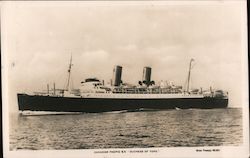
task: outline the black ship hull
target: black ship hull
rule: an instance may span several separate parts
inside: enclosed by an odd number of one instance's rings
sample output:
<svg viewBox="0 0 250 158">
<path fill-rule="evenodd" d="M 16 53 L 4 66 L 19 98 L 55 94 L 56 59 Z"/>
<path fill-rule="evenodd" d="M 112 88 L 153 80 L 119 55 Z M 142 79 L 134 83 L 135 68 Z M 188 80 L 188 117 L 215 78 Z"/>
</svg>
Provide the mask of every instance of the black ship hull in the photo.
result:
<svg viewBox="0 0 250 158">
<path fill-rule="evenodd" d="M 91 113 L 102 112 L 116 111 L 127 110 L 135 111 L 139 109 L 152 109 L 159 110 L 180 108 L 181 109 L 197 108 L 201 109 L 224 108 L 228 107 L 228 99 L 208 97 L 200 98 L 164 98 L 150 99 L 146 98 L 142 99 L 135 99 L 101 98 L 76 98 L 64 97 L 42 96 L 22 94 L 18 94 L 18 105 L 20 111 L 39 111 L 62 112 L 87 112 Z"/>
</svg>

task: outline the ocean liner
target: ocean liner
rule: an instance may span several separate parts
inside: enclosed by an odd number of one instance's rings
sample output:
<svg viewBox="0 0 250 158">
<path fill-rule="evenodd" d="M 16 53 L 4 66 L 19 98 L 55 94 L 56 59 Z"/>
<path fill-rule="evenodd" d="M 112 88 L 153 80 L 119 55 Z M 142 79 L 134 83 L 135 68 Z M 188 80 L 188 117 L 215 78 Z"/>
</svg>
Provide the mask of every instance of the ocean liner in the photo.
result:
<svg viewBox="0 0 250 158">
<path fill-rule="evenodd" d="M 221 90 L 215 90 L 210 87 L 210 90 L 194 89 L 190 89 L 190 80 L 192 64 L 195 59 L 190 59 L 187 82 L 187 86 L 184 88 L 181 86 L 177 86 L 171 83 L 161 81 L 160 84 L 156 84 L 151 78 L 151 74 L 152 70 L 151 67 L 144 67 L 142 81 L 138 81 L 138 85 L 125 84 L 121 79 L 122 75 L 122 66 L 115 66 L 111 83 L 105 85 L 104 80 L 100 80 L 96 78 L 88 78 L 81 82 L 81 85 L 79 89 L 72 89 L 69 87 L 72 64 L 72 58 L 71 56 L 69 67 L 66 87 L 62 89 L 56 89 L 54 84 L 53 88 L 49 89 L 49 84 L 46 92 L 34 92 L 33 94 L 19 93 L 17 94 L 19 110 L 20 112 L 31 111 L 60 112 L 84 112 L 95 113 L 99 112 L 122 111 L 154 110 L 175 109 L 180 109 L 197 108 L 201 109 L 222 108 L 226 108 L 228 105 L 228 93 Z"/>
</svg>

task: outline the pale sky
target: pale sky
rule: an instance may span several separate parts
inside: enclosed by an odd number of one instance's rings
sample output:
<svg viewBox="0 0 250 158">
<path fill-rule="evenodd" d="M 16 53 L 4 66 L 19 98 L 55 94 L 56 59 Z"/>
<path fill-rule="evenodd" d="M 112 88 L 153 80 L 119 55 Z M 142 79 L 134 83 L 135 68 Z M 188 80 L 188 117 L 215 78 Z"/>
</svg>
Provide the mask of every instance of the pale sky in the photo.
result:
<svg viewBox="0 0 250 158">
<path fill-rule="evenodd" d="M 145 2 L 138 3 L 130 2 L 61 2 L 57 2 L 8 2 L 2 5 L 1 19 L 3 52 L 6 56 L 7 62 L 4 66 L 8 68 L 8 88 L 12 109 L 17 110 L 16 97 L 16 92 L 31 92 L 46 89 L 46 84 L 56 82 L 56 86 L 62 88 L 66 80 L 67 70 L 71 52 L 73 57 L 73 64 L 72 73 L 75 89 L 79 86 L 81 81 L 89 77 L 96 77 L 107 82 L 112 78 L 112 70 L 115 65 L 121 65 L 123 68 L 122 81 L 137 84 L 142 77 L 143 66 L 152 66 L 152 79 L 157 82 L 163 80 L 173 81 L 177 85 L 184 85 L 187 78 L 188 65 L 191 58 L 196 59 L 192 73 L 192 88 L 201 88 L 206 89 L 211 86 L 217 89 L 222 89 L 229 92 L 230 107 L 243 107 L 241 97 L 243 88 L 242 79 L 246 74 L 242 73 L 242 55 L 246 54 L 244 29 L 246 13 L 244 1 L 231 2 L 193 3 L 183 3 Z"/>
</svg>

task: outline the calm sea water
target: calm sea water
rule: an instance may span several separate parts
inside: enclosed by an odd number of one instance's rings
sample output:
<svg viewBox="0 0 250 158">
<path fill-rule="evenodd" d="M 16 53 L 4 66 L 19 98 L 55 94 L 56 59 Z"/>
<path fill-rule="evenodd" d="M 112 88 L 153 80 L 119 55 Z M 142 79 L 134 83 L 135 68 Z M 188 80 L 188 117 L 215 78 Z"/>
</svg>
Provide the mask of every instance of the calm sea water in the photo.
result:
<svg viewBox="0 0 250 158">
<path fill-rule="evenodd" d="M 229 108 L 227 109 L 218 109 L 202 110 L 198 109 L 186 110 L 146 111 L 134 112 L 99 113 L 93 114 L 94 113 L 71 115 L 56 115 L 28 116 L 16 115 L 11 117 L 10 128 L 10 150 L 32 150 L 55 149 L 73 149 L 108 148 L 117 148 L 172 147 L 217 146 L 234 146 L 239 145 L 243 142 L 242 133 L 242 109 Z"/>
</svg>

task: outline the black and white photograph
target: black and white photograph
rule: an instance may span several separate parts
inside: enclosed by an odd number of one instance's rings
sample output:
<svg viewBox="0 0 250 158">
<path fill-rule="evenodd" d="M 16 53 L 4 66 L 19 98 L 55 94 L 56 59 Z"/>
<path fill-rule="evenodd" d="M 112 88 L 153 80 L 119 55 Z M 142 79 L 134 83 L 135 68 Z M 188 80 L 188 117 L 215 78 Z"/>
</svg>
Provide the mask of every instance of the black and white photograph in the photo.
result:
<svg viewBox="0 0 250 158">
<path fill-rule="evenodd" d="M 2 91 L 3 103 L 2 107 L 3 123 L 4 157 L 92 157 L 210 157 L 222 158 L 231 157 L 249 158 L 249 113 L 248 80 L 247 23 L 247 15 L 246 0 L 215 0 L 211 1 L 193 0 L 182 1 L 5 1 L 1 1 L 1 25 Z"/>
</svg>

